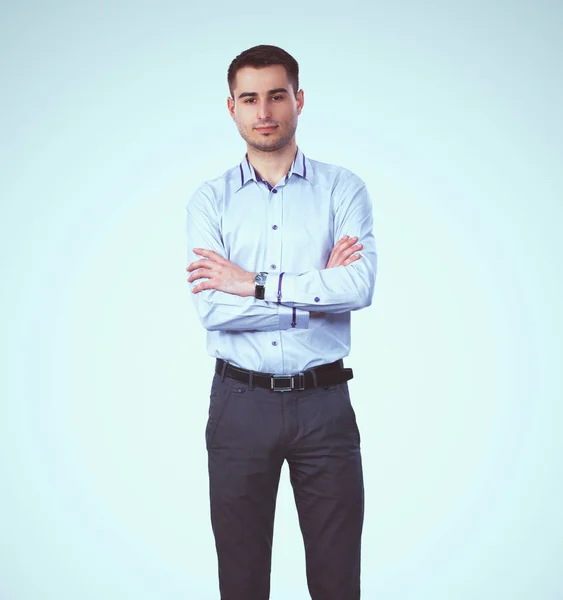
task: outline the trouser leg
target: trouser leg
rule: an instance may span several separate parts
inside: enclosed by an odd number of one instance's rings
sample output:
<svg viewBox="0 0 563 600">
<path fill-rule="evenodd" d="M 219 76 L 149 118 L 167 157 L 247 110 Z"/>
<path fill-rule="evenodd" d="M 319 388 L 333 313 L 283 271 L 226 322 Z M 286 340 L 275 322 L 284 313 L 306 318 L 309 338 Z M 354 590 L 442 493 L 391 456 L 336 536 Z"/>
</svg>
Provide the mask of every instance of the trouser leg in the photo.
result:
<svg viewBox="0 0 563 600">
<path fill-rule="evenodd" d="M 216 375 L 213 384 L 209 419 L 206 434 L 209 474 L 211 518 L 217 552 L 221 600 L 269 600 L 271 559 L 275 506 L 283 457 L 276 443 L 281 418 L 279 401 L 269 391 L 256 388 L 250 392 L 247 386 L 226 378 L 222 383 Z"/>
<path fill-rule="evenodd" d="M 328 389 L 318 388 L 311 393 L 307 391 L 297 404 L 299 430 L 291 447 L 288 458 L 291 480 L 305 546 L 308 587 L 313 600 L 358 600 L 360 596 L 360 556 L 364 509 L 364 492 L 359 433 L 346 382 Z"/>
</svg>

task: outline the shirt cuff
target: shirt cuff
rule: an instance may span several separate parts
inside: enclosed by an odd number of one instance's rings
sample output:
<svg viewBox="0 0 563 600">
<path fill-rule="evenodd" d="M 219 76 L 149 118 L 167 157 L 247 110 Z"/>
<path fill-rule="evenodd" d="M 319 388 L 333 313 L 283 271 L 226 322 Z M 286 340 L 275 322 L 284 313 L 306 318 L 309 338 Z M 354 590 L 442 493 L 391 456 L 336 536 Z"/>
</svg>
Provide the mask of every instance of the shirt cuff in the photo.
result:
<svg viewBox="0 0 563 600">
<path fill-rule="evenodd" d="M 277 298 L 280 273 L 275 272 L 270 272 L 266 278 L 265 289 L 265 293 L 264 300 L 272 302 L 278 302 L 278 296 Z"/>
<path fill-rule="evenodd" d="M 279 305 L 279 329 L 284 330 L 293 328 L 304 329 L 308 329 L 310 311 L 290 307 L 283 305 Z"/>
<path fill-rule="evenodd" d="M 265 296 L 264 300 L 279 303 L 284 303 L 295 302 L 295 293 L 298 274 L 292 273 L 283 273 L 273 273 L 269 274 L 266 280 L 265 291 Z"/>
</svg>

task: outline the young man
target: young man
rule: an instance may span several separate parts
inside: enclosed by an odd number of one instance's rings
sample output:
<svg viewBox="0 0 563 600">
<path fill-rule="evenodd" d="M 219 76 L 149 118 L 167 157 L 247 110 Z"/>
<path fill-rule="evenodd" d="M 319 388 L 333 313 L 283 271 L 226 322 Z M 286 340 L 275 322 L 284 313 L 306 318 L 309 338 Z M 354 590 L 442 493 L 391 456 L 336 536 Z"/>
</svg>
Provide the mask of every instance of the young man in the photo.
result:
<svg viewBox="0 0 563 600">
<path fill-rule="evenodd" d="M 347 169 L 308 159 L 296 145 L 295 133 L 305 94 L 299 89 L 297 61 L 280 47 L 262 45 L 248 49 L 233 60 L 228 71 L 228 110 L 248 148 L 241 163 L 198 188 L 187 206 L 188 278 L 201 324 L 207 329 L 207 352 L 216 359 L 206 431 L 212 524 L 218 557 L 221 600 L 268 600 L 274 516 L 281 466 L 287 460 L 305 546 L 308 587 L 313 600 L 355 600 L 360 598 L 360 551 L 364 504 L 360 437 L 346 382 L 354 376 L 341 360 L 349 354 L 351 312 L 371 305 L 376 273 L 376 250 L 372 227 L 372 206 L 364 182 Z"/>
</svg>

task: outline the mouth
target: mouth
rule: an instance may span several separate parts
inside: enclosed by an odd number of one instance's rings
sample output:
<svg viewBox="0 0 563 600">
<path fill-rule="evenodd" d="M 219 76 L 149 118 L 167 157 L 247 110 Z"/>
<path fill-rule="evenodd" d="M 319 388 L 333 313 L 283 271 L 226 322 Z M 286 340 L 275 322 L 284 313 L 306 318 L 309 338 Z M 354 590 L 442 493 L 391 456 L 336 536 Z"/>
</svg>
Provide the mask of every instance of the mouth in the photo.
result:
<svg viewBox="0 0 563 600">
<path fill-rule="evenodd" d="M 263 133 L 268 133 L 273 131 L 278 127 L 276 126 L 270 126 L 266 127 L 255 127 L 256 131 Z"/>
</svg>

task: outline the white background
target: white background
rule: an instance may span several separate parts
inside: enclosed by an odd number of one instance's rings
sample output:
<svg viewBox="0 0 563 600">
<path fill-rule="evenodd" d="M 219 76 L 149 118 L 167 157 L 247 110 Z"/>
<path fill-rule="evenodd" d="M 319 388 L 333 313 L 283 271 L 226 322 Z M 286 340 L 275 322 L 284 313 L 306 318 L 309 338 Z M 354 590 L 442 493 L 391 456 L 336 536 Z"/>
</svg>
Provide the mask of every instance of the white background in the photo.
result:
<svg viewBox="0 0 563 600">
<path fill-rule="evenodd" d="M 365 180 L 373 200 L 379 269 L 373 306 L 353 314 L 352 353 L 344 362 L 355 370 L 350 389 L 362 436 L 366 494 L 362 597 L 368 600 L 552 600 L 563 598 L 562 552 L 562 267 L 562 8 L 557 2 L 460 2 L 330 3 L 317 1 L 304 3 L 72 2 L 4 2 L 0 20 L 0 317 L 0 600 L 205 600 L 218 598 L 215 551 L 209 519 L 204 431 L 213 366 L 185 279 L 184 207 L 196 187 L 240 162 L 246 149 L 226 109 L 228 65 L 242 50 L 264 42 L 282 46 L 299 60 L 305 103 L 297 134 L 298 144 L 309 158 L 346 166 Z M 307 600 L 303 547 L 285 467 L 278 500 L 272 573 L 272 600 Z"/>
</svg>

